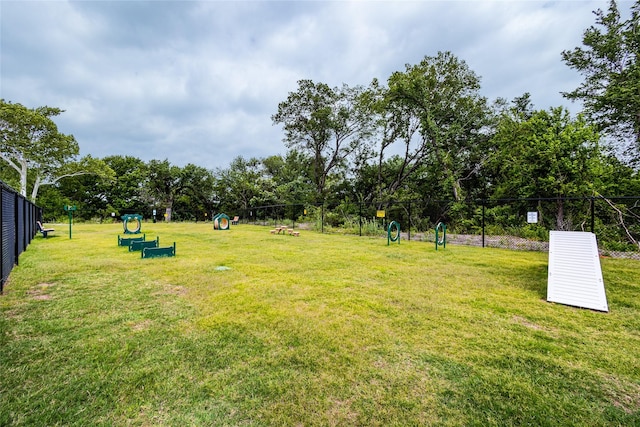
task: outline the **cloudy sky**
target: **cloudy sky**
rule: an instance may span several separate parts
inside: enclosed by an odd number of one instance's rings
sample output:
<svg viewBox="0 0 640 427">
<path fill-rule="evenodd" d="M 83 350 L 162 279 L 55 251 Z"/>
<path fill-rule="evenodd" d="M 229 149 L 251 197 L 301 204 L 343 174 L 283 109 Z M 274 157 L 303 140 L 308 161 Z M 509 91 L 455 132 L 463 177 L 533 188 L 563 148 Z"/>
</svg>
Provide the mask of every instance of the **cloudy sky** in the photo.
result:
<svg viewBox="0 0 640 427">
<path fill-rule="evenodd" d="M 492 101 L 499 96 L 510 100 L 530 91 L 536 109 L 564 105 L 576 114 L 580 106 L 563 99 L 559 92 L 574 90 L 583 79 L 561 61 L 561 52 L 581 45 L 583 31 L 596 22 L 592 10 L 608 8 L 608 0 L 558 1 L 115 1 L 0 1 L 0 98 L 32 108 L 48 104 L 66 110 L 56 121 L 61 132 L 76 136 L 83 156 L 131 155 L 146 161 L 167 159 L 178 167 L 191 163 L 211 169 L 227 167 L 233 158 L 285 154 L 281 128 L 272 124 L 271 117 L 302 78 L 333 85 L 367 85 L 374 77 L 384 83 L 392 73 L 442 51 L 450 51 L 482 78 L 482 94 Z M 629 10 L 632 1 L 620 1 L 620 10 Z"/>
</svg>

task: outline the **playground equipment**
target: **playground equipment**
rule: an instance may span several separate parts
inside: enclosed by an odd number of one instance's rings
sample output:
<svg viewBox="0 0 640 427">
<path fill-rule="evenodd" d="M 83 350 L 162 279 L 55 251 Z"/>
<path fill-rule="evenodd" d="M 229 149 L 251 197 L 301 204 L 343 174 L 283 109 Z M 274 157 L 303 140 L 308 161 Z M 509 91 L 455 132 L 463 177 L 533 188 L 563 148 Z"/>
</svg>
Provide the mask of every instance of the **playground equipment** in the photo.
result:
<svg viewBox="0 0 640 427">
<path fill-rule="evenodd" d="M 229 230 L 230 225 L 230 221 L 229 217 L 225 214 L 221 213 L 216 215 L 213 218 L 213 225 L 214 229 L 219 230 Z"/>
<path fill-rule="evenodd" d="M 141 229 L 142 219 L 142 215 L 136 214 L 127 214 L 120 217 L 123 221 L 124 233 L 127 234 L 139 234 Z M 134 224 L 132 227 L 128 227 L 130 222 Z"/>
<path fill-rule="evenodd" d="M 142 248 L 141 254 L 141 258 L 145 258 L 168 257 L 174 257 L 176 254 L 176 244 L 174 241 L 173 246 L 163 247 L 156 247 L 150 248 L 148 247 Z"/>
<path fill-rule="evenodd" d="M 129 247 L 132 242 L 138 242 L 145 241 L 145 239 L 146 235 L 143 234 L 142 236 L 136 237 L 125 238 L 118 236 L 118 246 L 122 246 Z"/>
<path fill-rule="evenodd" d="M 128 247 L 129 252 L 141 252 L 141 258 L 172 257 L 176 256 L 176 243 L 174 242 L 172 246 L 164 247 L 159 247 L 159 236 L 154 240 L 146 240 L 146 233 L 141 236 L 131 237 L 124 237 L 118 236 L 118 246 Z"/>
<path fill-rule="evenodd" d="M 400 234 L 401 236 L 400 226 L 398 222 L 394 221 L 392 221 L 389 225 L 387 229 L 388 243 L 388 247 L 390 244 L 390 242 L 395 242 L 397 241 L 399 245 L 400 243 Z"/>
<path fill-rule="evenodd" d="M 156 237 L 156 239 L 147 241 L 146 240 L 138 241 L 131 241 L 129 245 L 129 252 L 140 251 L 141 251 L 145 248 L 155 248 L 159 247 L 159 237 Z"/>
<path fill-rule="evenodd" d="M 440 222 L 436 225 L 435 230 L 435 247 L 436 251 L 438 250 L 438 246 L 442 246 L 444 250 L 446 247 L 446 224 Z"/>
</svg>

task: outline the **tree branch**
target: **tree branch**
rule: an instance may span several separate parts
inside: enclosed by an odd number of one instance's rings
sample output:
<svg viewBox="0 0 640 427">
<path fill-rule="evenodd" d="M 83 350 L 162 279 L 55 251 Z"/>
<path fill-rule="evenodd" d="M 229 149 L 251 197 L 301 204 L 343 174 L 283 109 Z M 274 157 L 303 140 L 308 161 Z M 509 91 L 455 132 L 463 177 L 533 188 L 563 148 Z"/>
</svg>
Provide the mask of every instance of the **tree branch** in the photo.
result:
<svg viewBox="0 0 640 427">
<path fill-rule="evenodd" d="M 619 220 L 619 225 L 624 229 L 629 241 L 640 248 L 640 244 L 631 234 L 624 221 L 624 215 L 622 211 L 617 207 L 608 199 L 600 195 L 601 198 L 617 213 Z"/>
</svg>

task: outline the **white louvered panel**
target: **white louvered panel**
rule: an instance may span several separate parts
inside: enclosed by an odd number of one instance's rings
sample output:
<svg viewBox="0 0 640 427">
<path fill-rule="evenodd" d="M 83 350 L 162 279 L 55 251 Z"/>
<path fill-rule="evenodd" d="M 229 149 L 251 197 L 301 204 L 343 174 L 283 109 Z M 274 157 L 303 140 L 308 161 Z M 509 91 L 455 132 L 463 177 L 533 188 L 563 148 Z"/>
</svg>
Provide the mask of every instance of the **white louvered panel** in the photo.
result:
<svg viewBox="0 0 640 427">
<path fill-rule="evenodd" d="M 550 231 L 549 258 L 547 301 L 602 311 L 608 311 L 608 307 L 602 275 L 596 239 L 594 233 L 582 232 Z"/>
</svg>

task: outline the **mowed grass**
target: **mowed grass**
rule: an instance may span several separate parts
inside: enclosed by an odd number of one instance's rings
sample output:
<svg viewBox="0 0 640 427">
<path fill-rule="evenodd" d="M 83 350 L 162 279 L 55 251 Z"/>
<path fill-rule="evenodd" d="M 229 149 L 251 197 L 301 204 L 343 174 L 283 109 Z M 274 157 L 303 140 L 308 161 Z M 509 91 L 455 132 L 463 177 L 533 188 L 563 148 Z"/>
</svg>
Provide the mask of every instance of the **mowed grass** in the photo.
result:
<svg viewBox="0 0 640 427">
<path fill-rule="evenodd" d="M 121 225 L 74 224 L 71 241 L 66 226 L 58 225 L 55 235 L 45 240 L 38 236 L 21 256 L 0 298 L 0 425 L 68 425 L 363 426 L 486 425 L 579 426 L 640 425 L 640 261 L 602 259 L 602 265 L 610 311 L 603 313 L 545 302 L 548 254 L 454 246 L 436 252 L 432 243 L 404 241 L 387 246 L 386 239 L 301 232 L 301 237 L 271 235 L 266 227 L 237 225 L 226 231 L 213 231 L 211 224 L 143 224 L 147 240 L 160 236 L 161 246 L 177 243 L 176 258 L 145 259 L 116 244 Z"/>
</svg>

